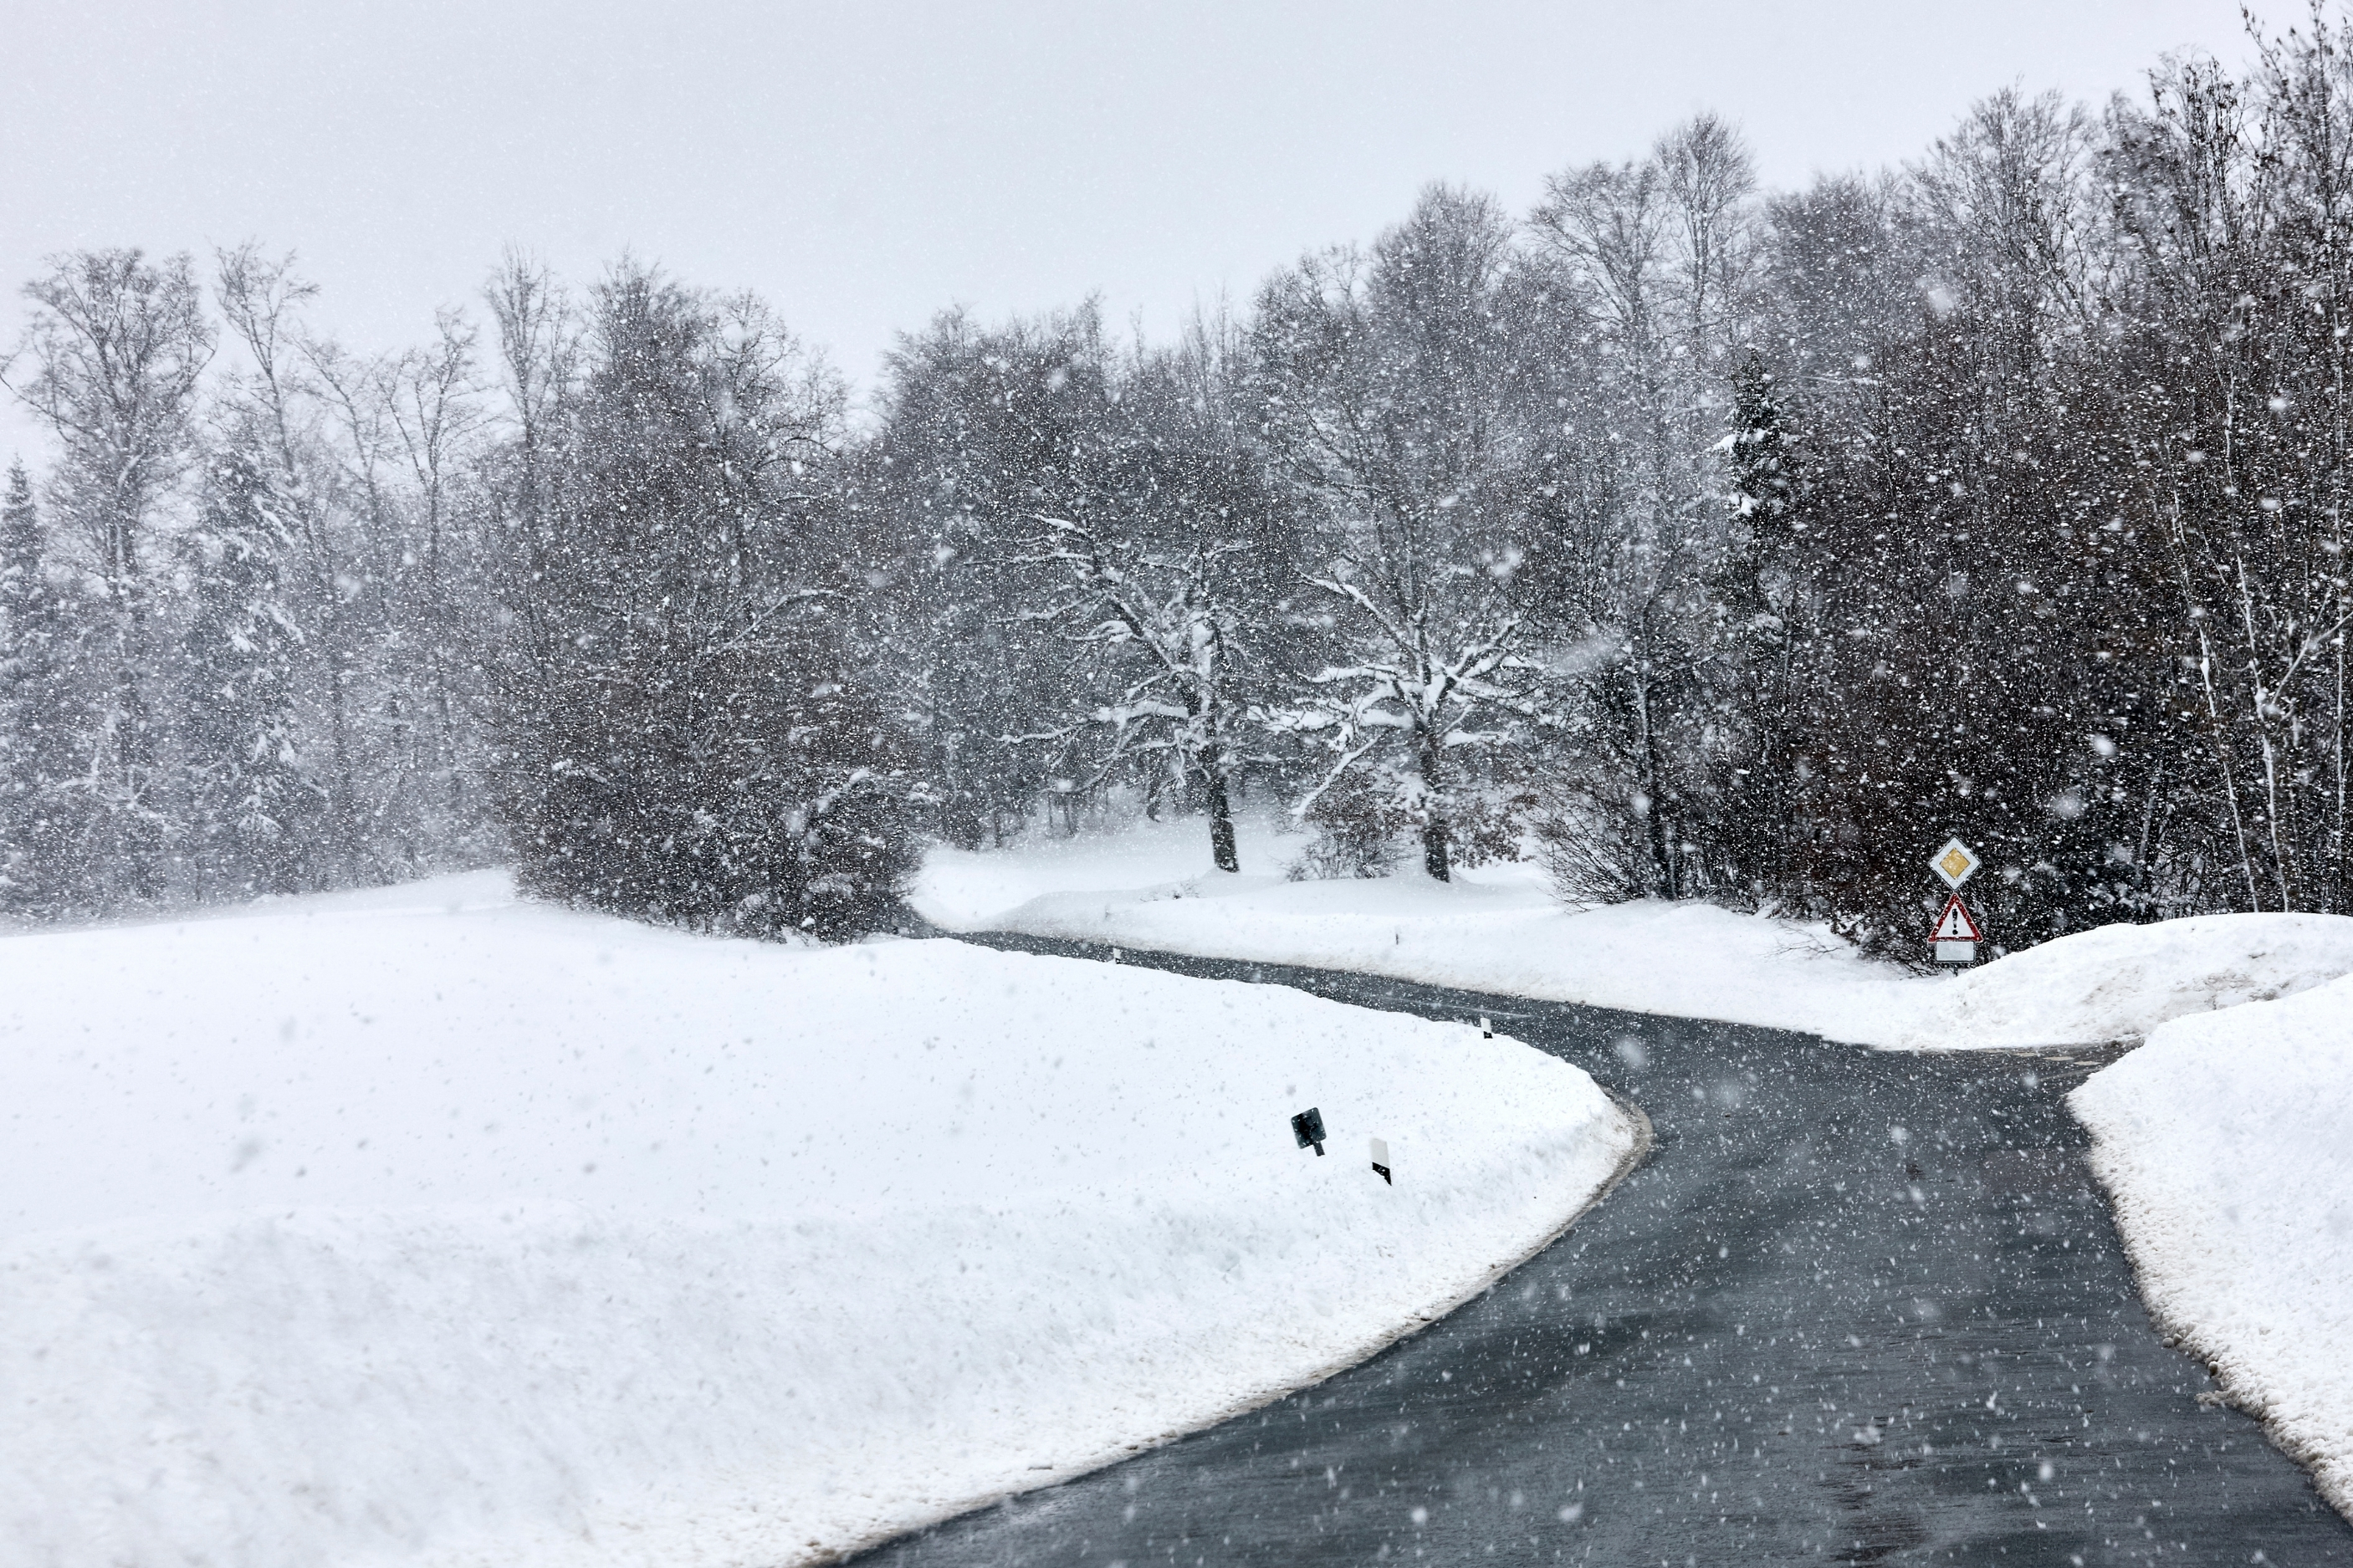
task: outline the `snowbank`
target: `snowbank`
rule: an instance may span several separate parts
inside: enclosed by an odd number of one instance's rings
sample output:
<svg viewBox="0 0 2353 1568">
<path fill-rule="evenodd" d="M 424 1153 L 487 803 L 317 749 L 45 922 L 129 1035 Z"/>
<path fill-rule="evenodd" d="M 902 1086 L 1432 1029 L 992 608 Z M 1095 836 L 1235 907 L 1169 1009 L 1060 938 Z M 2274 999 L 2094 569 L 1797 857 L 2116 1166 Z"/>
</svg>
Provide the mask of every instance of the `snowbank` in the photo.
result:
<svg viewBox="0 0 2353 1568">
<path fill-rule="evenodd" d="M 2353 1518 L 2353 979 L 2341 980 L 2284 1000 L 2239 1006 L 2165 1024 L 2147 1044 L 2073 1090 L 2070 1105 L 2094 1135 L 2092 1164 L 2107 1189 L 2152 1314 L 2186 1349 L 2211 1363 L 2228 1398 L 2265 1421 L 2276 1442 L 2312 1468 L 2323 1494 Z"/>
<path fill-rule="evenodd" d="M 1628 1157 L 1636 1132 L 1581 1072 L 1507 1040 L 1260 988 L 925 941 L 820 951 L 705 940 L 514 902 L 498 878 L 473 877 L 377 894 L 258 906 L 235 917 L 0 940 L 0 1553 L 52 1568 L 152 1564 L 775 1564 L 807 1561 L 1076 1470 L 1318 1377 L 1467 1296 L 1565 1225 Z M 1286 1120 L 1309 1103 L 1322 1108 L 1333 1158 L 1296 1150 Z M 1388 1140 L 1397 1186 L 1369 1172 L 1366 1136 Z"/>
<path fill-rule="evenodd" d="M 2021 1047 L 2139 1039 L 2171 1019 L 2295 994 L 2353 972 L 2353 917 L 2305 914 L 2240 914 L 2188 918 L 2143 925 L 2113 924 L 2056 939 L 1960 974 L 1931 994 L 1929 1003 L 1897 1043 L 1910 1047 Z"/>
<path fill-rule="evenodd" d="M 1641 902 L 1570 913 L 1551 899 L 1530 866 L 1477 868 L 1442 885 L 1411 870 L 1382 879 L 1291 883 L 1281 879 L 1277 856 L 1261 855 L 1267 874 L 1218 874 L 1194 832 L 1178 838 L 1168 826 L 981 855 L 936 850 L 927 863 L 916 904 L 935 924 L 953 931 L 997 930 L 1171 952 L 1364 972 L 1471 990 L 1793 1029 L 1864 1044 L 1893 1043 L 1901 1021 L 1937 983 L 1864 960 L 1826 930 L 1695 904 Z M 1255 864 L 1244 839 L 1245 873 Z"/>
<path fill-rule="evenodd" d="M 1033 898 L 1051 893 L 1156 889 L 1212 874 L 1213 868 L 1205 819 L 1198 816 L 1157 822 L 1142 821 L 1068 837 L 1035 831 L 1008 849 L 973 852 L 935 846 L 927 856 L 915 900 L 921 912 L 944 930 L 987 930 L 993 921 Z M 1243 881 L 1254 889 L 1278 883 L 1311 839 L 1284 818 L 1246 814 L 1234 818 L 1241 877 L 1217 872 L 1226 882 Z"/>
<path fill-rule="evenodd" d="M 1905 1049 L 2052 1047 L 2137 1039 L 2171 1017 L 2294 993 L 2353 972 L 2353 918 L 2310 915 L 2232 915 L 2100 928 L 2055 940 L 1956 975 L 1918 976 L 1864 958 L 1824 926 L 1742 914 L 1702 904 L 1646 901 L 1570 912 L 1552 900 L 1531 866 L 1482 868 L 1440 885 L 1412 870 L 1377 880 L 1290 883 L 1272 874 L 1233 876 L 1212 871 L 1198 829 L 1169 824 L 1117 836 L 1050 842 L 987 855 L 936 850 L 927 864 L 917 905 L 943 929 L 1002 931 L 1194 954 L 1371 973 L 1462 989 L 1788 1029 L 1852 1043 Z"/>
</svg>

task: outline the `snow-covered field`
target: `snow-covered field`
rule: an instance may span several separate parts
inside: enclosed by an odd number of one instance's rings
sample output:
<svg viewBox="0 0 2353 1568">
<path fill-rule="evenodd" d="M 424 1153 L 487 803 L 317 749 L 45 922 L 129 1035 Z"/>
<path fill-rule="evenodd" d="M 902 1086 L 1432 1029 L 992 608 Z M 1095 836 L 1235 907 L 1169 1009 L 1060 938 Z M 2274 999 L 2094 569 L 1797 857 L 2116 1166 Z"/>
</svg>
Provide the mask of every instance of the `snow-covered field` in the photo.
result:
<svg viewBox="0 0 2353 1568">
<path fill-rule="evenodd" d="M 1212 871 L 1200 824 L 1176 822 L 983 854 L 934 850 L 923 875 L 918 907 L 944 930 L 998 930 L 1187 953 L 1366 972 L 1472 990 L 1790 1029 L 1857 1044 L 1911 1049 L 2059 1046 L 2137 1038 L 2168 1019 L 2242 1002 L 2284 996 L 2353 972 L 2353 918 L 2307 915 L 2221 916 L 2080 931 L 1956 975 L 1920 976 L 1865 959 L 1825 927 L 1691 904 L 1641 902 L 1570 912 L 1550 899 L 1534 867 L 1512 865 L 1472 870 L 1441 885 L 1409 869 L 1384 879 L 1289 883 L 1280 874 L 1303 841 L 1259 828 L 1242 837 L 1244 876 Z"/>
<path fill-rule="evenodd" d="M 807 1560 L 1085 1467 L 1317 1377 L 1460 1300 L 1565 1225 L 1620 1168 L 1639 1134 L 1580 1071 L 1508 1041 L 1290 993 L 917 941 L 818 951 L 709 940 L 518 903 L 494 875 L 253 908 L 204 920 L 0 940 L 0 1562 L 73 1568 L 155 1564 L 780 1564 Z M 1332 1158 L 1295 1149 L 1286 1119 L 1310 1103 L 1323 1110 Z M 1368 1170 L 1371 1135 L 1388 1141 L 1397 1186 Z"/>
<path fill-rule="evenodd" d="M 2263 1419 L 2278 1442 L 2311 1467 L 2323 1491 L 2340 1510 L 2353 1517 L 2353 978 L 2281 1000 L 2237 1006 L 2164 1024 L 2143 1047 L 2076 1089 L 2070 1104 L 2094 1133 L 2093 1164 L 2107 1188 L 2152 1312 L 2186 1349 L 2212 1364 L 2230 1400 Z"/>
</svg>

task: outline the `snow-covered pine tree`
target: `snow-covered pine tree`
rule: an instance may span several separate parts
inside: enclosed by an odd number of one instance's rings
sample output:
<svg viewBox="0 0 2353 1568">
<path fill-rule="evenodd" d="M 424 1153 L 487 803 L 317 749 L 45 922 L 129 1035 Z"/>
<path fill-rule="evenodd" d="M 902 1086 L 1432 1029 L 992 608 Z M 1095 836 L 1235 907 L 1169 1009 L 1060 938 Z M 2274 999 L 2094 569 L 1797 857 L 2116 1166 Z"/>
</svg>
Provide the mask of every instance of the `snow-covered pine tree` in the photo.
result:
<svg viewBox="0 0 2353 1568">
<path fill-rule="evenodd" d="M 230 444 L 206 462 L 198 523 L 184 537 L 192 605 L 181 637 L 179 740 L 188 796 L 186 855 L 200 899 L 220 899 L 304 890 L 318 884 L 316 828 L 327 800 L 300 749 L 294 699 L 301 637 L 283 602 L 284 562 L 292 543 L 262 466 L 242 445 Z"/>
<path fill-rule="evenodd" d="M 1710 585 L 1715 614 L 1708 684 L 1718 742 L 1712 750 L 1709 833 L 1728 892 L 1752 900 L 1787 897 L 1794 878 L 1802 829 L 1794 826 L 1799 784 L 1793 760 L 1805 725 L 1798 648 L 1807 635 L 1799 489 L 1788 425 L 1775 375 L 1752 348 L 1733 373 L 1733 426 L 1722 442 L 1731 521 Z"/>
<path fill-rule="evenodd" d="M 0 915 L 33 920 L 55 918 L 71 907 L 71 857 L 78 802 L 70 791 L 74 770 L 70 631 L 68 603 L 47 576 L 48 552 L 31 480 L 20 460 L 11 466 L 0 508 Z"/>
</svg>

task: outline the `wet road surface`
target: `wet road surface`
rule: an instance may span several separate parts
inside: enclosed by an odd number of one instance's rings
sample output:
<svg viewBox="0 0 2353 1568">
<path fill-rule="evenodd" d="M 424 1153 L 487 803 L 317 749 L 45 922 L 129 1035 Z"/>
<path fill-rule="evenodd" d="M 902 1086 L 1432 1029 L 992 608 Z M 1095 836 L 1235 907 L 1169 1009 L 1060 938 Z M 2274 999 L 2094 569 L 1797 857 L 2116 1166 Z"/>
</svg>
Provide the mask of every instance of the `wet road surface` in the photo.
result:
<svg viewBox="0 0 2353 1568">
<path fill-rule="evenodd" d="M 1897 1056 L 1767 1030 L 1467 994 L 1364 976 L 1128 952 L 1126 960 L 1197 974 L 1285 984 L 1355 1004 L 1461 1020 L 1487 1012 L 1501 1030 L 1573 1062 L 1649 1112 L 1657 1135 L 1651 1159 L 1561 1240 L 1439 1324 L 1309 1391 L 1094 1474 L 946 1523 L 859 1558 L 864 1567 L 1070 1565 L 1570 1563 L 1684 1565 L 1831 1563 L 2353 1564 L 2353 1531 L 2247 1417 L 2199 1399 L 2211 1385 L 2202 1367 L 2162 1344 L 2147 1317 L 2063 1095 L 2114 1051 Z M 1009 949 L 1106 954 L 1082 945 L 991 938 Z"/>
</svg>

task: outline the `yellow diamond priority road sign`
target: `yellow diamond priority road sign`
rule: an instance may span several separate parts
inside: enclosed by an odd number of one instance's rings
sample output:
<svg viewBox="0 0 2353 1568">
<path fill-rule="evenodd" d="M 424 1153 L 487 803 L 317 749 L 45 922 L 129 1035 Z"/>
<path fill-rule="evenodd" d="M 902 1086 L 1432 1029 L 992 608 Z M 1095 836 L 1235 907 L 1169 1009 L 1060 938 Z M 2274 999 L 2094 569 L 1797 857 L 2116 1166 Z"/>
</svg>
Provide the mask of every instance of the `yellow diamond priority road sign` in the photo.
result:
<svg viewBox="0 0 2353 1568">
<path fill-rule="evenodd" d="M 1931 868 L 1948 887 L 1957 890 L 1974 874 L 1980 865 L 1979 858 L 1957 838 L 1950 838 L 1936 854 L 1931 860 Z"/>
</svg>

